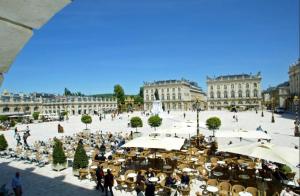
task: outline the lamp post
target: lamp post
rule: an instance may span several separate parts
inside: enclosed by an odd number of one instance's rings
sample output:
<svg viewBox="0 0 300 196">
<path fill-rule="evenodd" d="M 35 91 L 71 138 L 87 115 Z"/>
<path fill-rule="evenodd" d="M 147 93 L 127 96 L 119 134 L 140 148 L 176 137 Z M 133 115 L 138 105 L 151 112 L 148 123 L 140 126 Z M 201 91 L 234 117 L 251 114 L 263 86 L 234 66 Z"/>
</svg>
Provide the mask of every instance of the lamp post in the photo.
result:
<svg viewBox="0 0 300 196">
<path fill-rule="evenodd" d="M 262 110 L 261 117 L 264 117 L 263 106 L 264 108 L 264 101 L 262 100 L 261 106 Z"/>
<path fill-rule="evenodd" d="M 300 121 L 299 123 L 298 108 L 299 104 L 299 100 L 298 96 L 295 96 L 294 98 L 294 102 L 296 114 L 296 118 L 294 123 L 295 125 L 295 127 L 294 136 L 298 137 L 300 136 L 299 127 Z"/>
<path fill-rule="evenodd" d="M 199 114 L 200 110 L 199 103 L 198 99 L 196 100 L 196 104 L 197 118 L 197 137 L 199 134 Z"/>
<path fill-rule="evenodd" d="M 274 108 L 275 110 L 274 105 L 274 96 L 272 99 L 272 115 L 271 122 L 274 123 L 275 123 L 274 112 Z"/>
</svg>

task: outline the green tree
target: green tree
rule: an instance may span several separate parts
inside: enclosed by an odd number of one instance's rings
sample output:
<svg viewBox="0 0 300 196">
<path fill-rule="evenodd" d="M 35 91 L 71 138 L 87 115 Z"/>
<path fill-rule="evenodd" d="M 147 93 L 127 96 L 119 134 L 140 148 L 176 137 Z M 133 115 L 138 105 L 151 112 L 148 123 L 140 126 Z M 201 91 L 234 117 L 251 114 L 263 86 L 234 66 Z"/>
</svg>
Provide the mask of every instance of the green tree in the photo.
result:
<svg viewBox="0 0 300 196">
<path fill-rule="evenodd" d="M 8 144 L 3 134 L 1 134 L 0 137 L 0 151 L 3 151 L 7 149 L 8 145 Z"/>
<path fill-rule="evenodd" d="M 130 121 L 130 124 L 132 128 L 136 128 L 136 132 L 137 132 L 137 128 L 139 127 L 143 127 L 143 123 L 141 118 L 139 117 L 132 117 Z"/>
<path fill-rule="evenodd" d="M 82 144 L 80 143 L 79 142 L 75 152 L 73 164 L 73 169 L 87 168 L 88 166 L 88 157 L 84 148 Z"/>
<path fill-rule="evenodd" d="M 32 115 L 32 117 L 35 119 L 33 120 L 38 120 L 40 112 L 34 112 Z"/>
<path fill-rule="evenodd" d="M 156 131 L 156 127 L 159 127 L 162 123 L 162 118 L 161 118 L 157 115 L 156 115 L 149 117 L 148 122 L 148 123 L 152 128 L 153 126 Z"/>
<path fill-rule="evenodd" d="M 87 126 L 87 124 L 91 124 L 92 122 L 92 117 L 90 115 L 84 114 L 86 115 L 82 115 L 81 120 L 82 123 L 86 124 L 86 131 L 88 129 Z"/>
<path fill-rule="evenodd" d="M 0 122 L 4 122 L 8 120 L 9 119 L 8 116 L 4 115 L 0 115 Z"/>
<path fill-rule="evenodd" d="M 125 94 L 123 89 L 121 85 L 118 84 L 114 86 L 114 95 L 117 99 L 118 104 L 121 105 L 125 103 Z"/>
<path fill-rule="evenodd" d="M 53 163 L 54 165 L 59 164 L 65 164 L 66 162 L 66 158 L 65 153 L 63 149 L 63 145 L 61 141 L 60 140 L 55 138 L 54 141 L 53 153 L 52 157 L 53 155 Z"/>
<path fill-rule="evenodd" d="M 144 98 L 144 87 L 140 87 L 139 96 L 143 98 Z"/>
<path fill-rule="evenodd" d="M 221 120 L 217 117 L 210 117 L 212 118 L 208 118 L 206 121 L 206 125 L 208 129 L 213 131 L 213 137 L 215 134 L 215 130 L 219 129 L 219 128 L 221 125 Z"/>
<path fill-rule="evenodd" d="M 134 97 L 134 104 L 142 105 L 144 102 L 143 97 L 142 97 L 139 95 L 138 95 Z"/>
</svg>

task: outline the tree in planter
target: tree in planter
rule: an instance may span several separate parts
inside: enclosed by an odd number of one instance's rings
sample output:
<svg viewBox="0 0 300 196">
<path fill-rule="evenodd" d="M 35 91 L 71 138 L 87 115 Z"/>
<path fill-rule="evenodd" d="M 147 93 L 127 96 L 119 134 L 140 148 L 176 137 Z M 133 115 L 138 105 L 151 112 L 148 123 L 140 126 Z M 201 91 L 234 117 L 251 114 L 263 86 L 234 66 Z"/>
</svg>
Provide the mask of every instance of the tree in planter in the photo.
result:
<svg viewBox="0 0 300 196">
<path fill-rule="evenodd" d="M 0 151 L 3 151 L 7 149 L 8 145 L 8 144 L 3 134 L 1 134 L 0 137 Z"/>
<path fill-rule="evenodd" d="M 0 115 L 0 122 L 4 122 L 8 120 L 9 119 L 8 116 L 4 115 Z"/>
<path fill-rule="evenodd" d="M 53 149 L 53 164 L 55 165 L 59 164 L 62 165 L 66 163 L 66 158 L 65 153 L 63 149 L 63 145 L 61 141 L 57 139 L 53 140 L 55 141 Z"/>
<path fill-rule="evenodd" d="M 88 157 L 85 150 L 83 146 L 84 145 L 80 143 L 79 142 L 75 152 L 73 164 L 73 169 L 76 170 L 82 168 L 87 168 L 88 166 Z"/>
<path fill-rule="evenodd" d="M 86 124 L 86 131 L 88 129 L 87 126 L 87 124 L 91 124 L 92 122 L 92 117 L 89 115 L 83 115 L 81 118 L 81 122 L 85 124 Z"/>
<path fill-rule="evenodd" d="M 34 112 L 32 115 L 32 116 L 34 120 L 38 120 L 39 116 L 40 113 L 38 112 Z"/>
<path fill-rule="evenodd" d="M 143 127 L 143 123 L 141 118 L 139 117 L 132 117 L 130 121 L 130 124 L 132 128 L 136 128 L 136 132 L 137 132 L 137 128 L 139 127 Z"/>
<path fill-rule="evenodd" d="M 148 122 L 148 123 L 152 128 L 153 126 L 156 131 L 156 127 L 159 127 L 162 123 L 162 118 L 161 118 L 157 115 L 156 115 L 149 117 Z"/>
<path fill-rule="evenodd" d="M 213 131 L 213 136 L 215 136 L 215 130 L 219 129 L 219 128 L 221 125 L 221 120 L 217 117 L 212 117 L 208 119 L 207 118 L 206 125 L 208 129 Z"/>
</svg>

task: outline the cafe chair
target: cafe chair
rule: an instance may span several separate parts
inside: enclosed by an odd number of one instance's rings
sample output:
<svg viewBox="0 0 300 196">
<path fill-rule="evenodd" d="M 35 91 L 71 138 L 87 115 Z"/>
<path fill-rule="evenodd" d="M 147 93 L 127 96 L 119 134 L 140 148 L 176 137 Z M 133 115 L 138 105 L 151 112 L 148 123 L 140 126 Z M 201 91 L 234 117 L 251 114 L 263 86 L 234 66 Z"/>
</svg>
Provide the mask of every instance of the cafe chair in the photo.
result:
<svg viewBox="0 0 300 196">
<path fill-rule="evenodd" d="M 219 183 L 218 187 L 219 191 L 219 195 L 221 196 L 225 196 L 230 195 L 230 193 L 232 186 L 229 182 L 222 182 L 220 183 Z"/>
<path fill-rule="evenodd" d="M 234 185 L 232 188 L 232 196 L 239 196 L 239 193 L 245 191 L 245 188 L 241 185 Z"/>
<path fill-rule="evenodd" d="M 259 193 L 257 188 L 253 187 L 247 187 L 246 190 L 246 192 L 248 192 L 252 194 L 252 196 L 258 196 Z"/>
</svg>

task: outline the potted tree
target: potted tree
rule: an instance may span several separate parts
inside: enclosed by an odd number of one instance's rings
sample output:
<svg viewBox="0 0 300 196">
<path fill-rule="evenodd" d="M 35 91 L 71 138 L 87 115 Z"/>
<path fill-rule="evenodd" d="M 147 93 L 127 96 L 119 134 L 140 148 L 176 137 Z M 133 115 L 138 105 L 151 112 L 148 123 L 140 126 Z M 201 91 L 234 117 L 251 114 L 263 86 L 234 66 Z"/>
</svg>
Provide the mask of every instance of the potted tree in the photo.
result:
<svg viewBox="0 0 300 196">
<path fill-rule="evenodd" d="M 33 112 L 32 116 L 35 122 L 37 122 L 38 121 L 40 112 Z"/>
<path fill-rule="evenodd" d="M 217 117 L 212 117 L 208 119 L 207 118 L 206 125 L 208 129 L 213 131 L 213 138 L 215 135 L 215 130 L 219 129 L 219 128 L 221 125 L 221 120 Z"/>
<path fill-rule="evenodd" d="M 0 151 L 5 151 L 7 149 L 8 145 L 7 141 L 6 140 L 6 139 L 2 133 L 0 136 Z"/>
<path fill-rule="evenodd" d="M 75 176 L 79 176 L 79 169 L 83 169 L 88 167 L 89 160 L 83 145 L 81 142 L 79 142 L 75 152 L 73 164 L 73 175 Z"/>
<path fill-rule="evenodd" d="M 86 115 L 82 115 L 81 120 L 81 122 L 85 124 L 86 125 L 86 129 L 84 130 L 88 130 L 87 125 L 92 123 L 92 117 L 90 115 L 84 114 Z"/>
<path fill-rule="evenodd" d="M 156 127 L 159 127 L 162 123 L 162 118 L 161 118 L 157 115 L 156 115 L 149 117 L 148 122 L 148 123 L 152 128 L 153 126 L 156 131 Z"/>
<path fill-rule="evenodd" d="M 63 145 L 61 141 L 55 138 L 54 141 L 53 154 L 52 153 L 53 158 L 52 169 L 56 171 L 60 171 L 67 168 L 67 162 L 65 154 L 63 149 Z"/>
<path fill-rule="evenodd" d="M 138 127 L 143 127 L 143 123 L 141 118 L 136 116 L 137 117 L 132 117 L 130 121 L 130 124 L 131 128 L 136 128 L 136 130 L 134 134 L 137 135 L 139 135 L 139 132 L 137 130 Z"/>
</svg>

